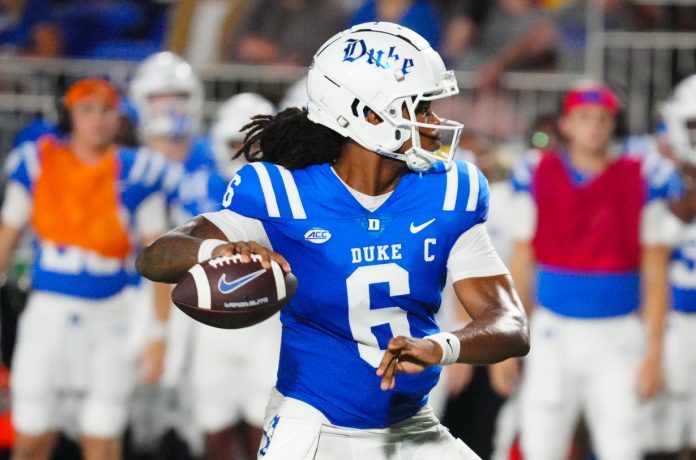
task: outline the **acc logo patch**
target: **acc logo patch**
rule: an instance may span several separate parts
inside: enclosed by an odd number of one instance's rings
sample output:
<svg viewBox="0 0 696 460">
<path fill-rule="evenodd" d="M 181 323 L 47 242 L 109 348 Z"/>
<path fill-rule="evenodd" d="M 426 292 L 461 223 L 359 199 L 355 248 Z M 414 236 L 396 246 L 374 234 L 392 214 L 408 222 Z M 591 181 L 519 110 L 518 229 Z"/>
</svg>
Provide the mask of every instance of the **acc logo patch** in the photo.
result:
<svg viewBox="0 0 696 460">
<path fill-rule="evenodd" d="M 320 228 L 312 228 L 305 233 L 304 237 L 306 241 L 316 244 L 322 244 L 328 241 L 332 237 L 331 233 L 327 230 Z"/>
</svg>

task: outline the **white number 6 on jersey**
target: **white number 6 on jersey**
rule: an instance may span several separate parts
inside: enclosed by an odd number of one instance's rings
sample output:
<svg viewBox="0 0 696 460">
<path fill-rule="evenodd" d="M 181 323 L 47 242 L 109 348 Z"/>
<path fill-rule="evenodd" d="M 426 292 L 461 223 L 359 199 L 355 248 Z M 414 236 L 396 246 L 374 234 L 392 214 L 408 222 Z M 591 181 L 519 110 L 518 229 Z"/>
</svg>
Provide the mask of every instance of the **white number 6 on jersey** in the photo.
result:
<svg viewBox="0 0 696 460">
<path fill-rule="evenodd" d="M 380 349 L 376 336 L 372 332 L 371 327 L 389 323 L 393 336 L 403 335 L 410 336 L 410 329 L 405 311 L 398 307 L 389 307 L 374 309 L 370 309 L 370 284 L 388 283 L 390 296 L 410 295 L 409 274 L 405 269 L 394 263 L 358 267 L 346 280 L 348 297 L 349 315 L 349 322 L 353 337 L 357 343 L 360 357 L 377 369 L 384 351 Z"/>
</svg>

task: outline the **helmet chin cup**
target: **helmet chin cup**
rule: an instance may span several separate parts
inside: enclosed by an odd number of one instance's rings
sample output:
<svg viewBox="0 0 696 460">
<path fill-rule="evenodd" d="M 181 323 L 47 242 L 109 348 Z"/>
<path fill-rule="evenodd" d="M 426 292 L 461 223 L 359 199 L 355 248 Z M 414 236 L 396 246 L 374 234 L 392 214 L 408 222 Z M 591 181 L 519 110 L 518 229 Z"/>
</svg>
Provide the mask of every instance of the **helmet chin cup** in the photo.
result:
<svg viewBox="0 0 696 460">
<path fill-rule="evenodd" d="M 406 151 L 404 155 L 405 161 L 409 169 L 415 172 L 424 172 L 430 169 L 434 165 L 436 160 L 432 158 L 429 158 L 422 154 L 417 151 L 417 150 L 413 148 Z"/>
</svg>

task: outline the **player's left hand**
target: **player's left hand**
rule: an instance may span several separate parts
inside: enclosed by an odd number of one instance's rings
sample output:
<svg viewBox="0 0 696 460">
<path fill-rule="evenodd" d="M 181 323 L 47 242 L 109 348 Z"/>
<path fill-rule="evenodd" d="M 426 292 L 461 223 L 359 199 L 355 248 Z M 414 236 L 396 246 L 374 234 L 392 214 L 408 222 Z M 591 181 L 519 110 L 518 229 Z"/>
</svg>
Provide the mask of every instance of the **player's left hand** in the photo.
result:
<svg viewBox="0 0 696 460">
<path fill-rule="evenodd" d="M 395 388 L 395 377 L 397 373 L 415 374 L 419 373 L 430 366 L 439 364 L 442 358 L 442 349 L 438 344 L 431 340 L 400 336 L 391 338 L 377 370 L 377 375 L 382 377 L 380 386 L 382 390 L 390 390 Z"/>
<path fill-rule="evenodd" d="M 663 380 L 662 361 L 659 351 L 648 352 L 640 366 L 637 385 L 638 396 L 644 400 L 649 399 L 657 395 L 662 390 Z"/>
<path fill-rule="evenodd" d="M 166 348 L 166 341 L 161 339 L 151 341 L 140 358 L 139 366 L 141 373 L 141 381 L 145 384 L 153 384 L 157 382 L 164 373 L 164 360 Z"/>
</svg>

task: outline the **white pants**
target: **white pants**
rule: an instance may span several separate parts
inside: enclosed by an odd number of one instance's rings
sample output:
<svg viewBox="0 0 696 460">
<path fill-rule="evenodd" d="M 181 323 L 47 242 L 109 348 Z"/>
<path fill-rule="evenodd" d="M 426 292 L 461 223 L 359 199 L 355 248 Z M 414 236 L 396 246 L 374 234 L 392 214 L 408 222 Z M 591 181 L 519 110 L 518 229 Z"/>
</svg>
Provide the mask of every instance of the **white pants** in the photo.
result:
<svg viewBox="0 0 696 460">
<path fill-rule="evenodd" d="M 275 383 L 279 354 L 281 330 L 279 316 L 275 315 L 267 320 L 251 327 L 235 330 L 218 329 L 196 322 L 193 334 L 193 357 L 191 365 L 191 372 L 193 391 L 193 409 L 195 422 L 206 432 L 216 432 L 236 424 L 242 420 L 260 428 L 263 424 L 265 411 L 271 391 Z"/>
<path fill-rule="evenodd" d="M 640 428 L 640 406 L 636 392 L 638 370 L 645 351 L 645 334 L 639 318 L 633 315 L 604 319 L 573 319 L 557 315 L 543 308 L 537 308 L 532 316 L 530 326 L 532 348 L 526 360 L 520 392 L 521 414 L 521 443 L 524 457 L 535 460 L 556 460 L 564 458 L 568 450 L 580 412 L 584 413 L 598 457 L 603 460 L 638 460 L 641 455 Z"/>
<path fill-rule="evenodd" d="M 128 346 L 130 309 L 132 305 L 132 291 L 126 290 L 107 299 L 94 301 L 45 292 L 33 292 L 18 325 L 18 339 L 14 355 L 11 385 L 14 425 L 22 434 L 37 435 L 61 429 L 66 422 L 65 414 L 60 413 L 62 395 L 72 399 L 78 394 L 80 401 L 76 416 L 78 434 L 106 438 L 119 437 L 126 425 L 128 399 L 135 382 L 135 358 Z"/>
<path fill-rule="evenodd" d="M 440 423 L 427 406 L 411 418 L 385 429 L 376 429 L 364 430 L 340 427 L 333 425 L 317 410 L 305 403 L 292 398 L 286 398 L 274 389 L 267 409 L 263 435 L 258 460 L 442 460 L 481 460 L 478 456 L 460 440 L 455 438 Z"/>
<path fill-rule="evenodd" d="M 646 449 L 652 452 L 675 452 L 686 446 L 696 448 L 696 314 L 672 312 L 668 318 L 664 339 L 665 390 L 662 394 L 649 403 L 646 409 L 648 421 L 643 437 Z"/>
</svg>

